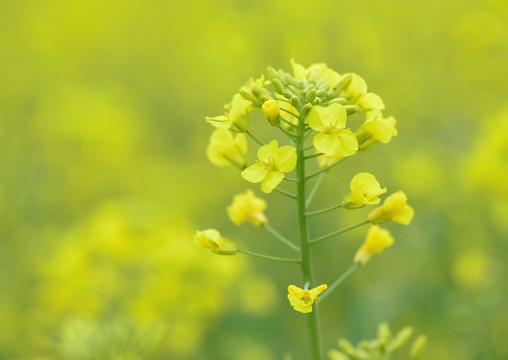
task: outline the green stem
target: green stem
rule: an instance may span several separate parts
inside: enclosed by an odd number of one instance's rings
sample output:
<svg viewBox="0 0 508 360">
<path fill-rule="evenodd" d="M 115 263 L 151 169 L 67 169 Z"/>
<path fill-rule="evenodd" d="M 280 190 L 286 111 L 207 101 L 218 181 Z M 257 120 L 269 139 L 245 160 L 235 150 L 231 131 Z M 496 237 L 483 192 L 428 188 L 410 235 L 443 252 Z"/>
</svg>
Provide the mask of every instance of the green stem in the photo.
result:
<svg viewBox="0 0 508 360">
<path fill-rule="evenodd" d="M 297 139 L 294 134 L 291 133 L 285 130 L 281 127 L 279 125 L 279 130 L 280 130 L 284 133 L 291 139 L 297 140 Z"/>
<path fill-rule="evenodd" d="M 294 259 L 277 257 L 261 254 L 241 249 L 237 249 L 237 252 L 241 253 L 258 258 L 279 262 L 288 263 L 300 263 L 300 259 Z"/>
<path fill-rule="evenodd" d="M 300 264 L 302 273 L 303 283 L 306 284 L 311 288 L 313 284 L 311 257 L 311 253 L 308 233 L 307 220 L 305 216 L 306 210 L 306 192 L 305 188 L 306 184 L 304 144 L 305 142 L 305 117 L 302 116 L 299 120 L 299 124 L 297 132 L 297 142 L 296 146 L 297 150 L 297 177 L 299 181 L 297 184 L 297 193 L 296 197 L 298 218 L 299 237 L 300 241 L 301 262 Z M 308 332 L 312 357 L 312 360 L 322 360 L 321 340 L 319 322 L 318 307 L 314 305 L 314 310 L 306 315 L 308 326 Z"/>
<path fill-rule="evenodd" d="M 284 177 L 284 180 L 291 182 L 295 182 L 295 183 L 299 182 L 299 179 L 287 177 Z"/>
<path fill-rule="evenodd" d="M 290 126 L 295 129 L 297 128 L 297 125 L 294 124 L 289 121 L 282 118 L 280 119 L 289 126 Z"/>
<path fill-rule="evenodd" d="M 312 212 L 308 212 L 304 215 L 308 217 L 322 214 L 339 208 L 342 207 L 342 203 L 331 207 L 324 209 Z"/>
<path fill-rule="evenodd" d="M 335 236 L 351 230 L 366 224 L 369 223 L 369 220 L 366 220 L 359 223 L 350 226 L 319 237 L 310 241 L 310 245 L 313 245 L 319 242 Z"/>
<path fill-rule="evenodd" d="M 264 144 L 255 137 L 251 132 L 247 130 L 246 133 L 249 136 L 260 145 L 263 146 Z"/>
<path fill-rule="evenodd" d="M 296 195 L 285 191 L 277 188 L 274 189 L 274 190 L 279 193 L 285 196 L 289 197 L 293 199 L 296 199 L 297 197 Z"/>
<path fill-rule="evenodd" d="M 326 291 L 319 297 L 320 302 L 323 301 L 326 296 L 327 296 L 345 280 L 352 273 L 361 265 L 359 263 L 355 263 L 330 285 Z"/>
<path fill-rule="evenodd" d="M 300 251 L 300 248 L 294 244 L 289 240 L 282 235 L 270 226 L 267 224 L 263 224 L 263 227 L 269 232 L 282 242 L 293 249 L 297 251 Z"/>
<path fill-rule="evenodd" d="M 307 198 L 306 202 L 306 206 L 309 206 L 318 189 L 326 174 L 326 173 L 323 172 L 317 179 Z"/>
<path fill-rule="evenodd" d="M 307 180 L 324 172 L 333 167 L 337 165 L 341 162 L 345 160 L 347 158 L 341 158 L 341 159 L 337 161 L 326 167 L 316 171 L 310 174 L 306 177 Z"/>
</svg>

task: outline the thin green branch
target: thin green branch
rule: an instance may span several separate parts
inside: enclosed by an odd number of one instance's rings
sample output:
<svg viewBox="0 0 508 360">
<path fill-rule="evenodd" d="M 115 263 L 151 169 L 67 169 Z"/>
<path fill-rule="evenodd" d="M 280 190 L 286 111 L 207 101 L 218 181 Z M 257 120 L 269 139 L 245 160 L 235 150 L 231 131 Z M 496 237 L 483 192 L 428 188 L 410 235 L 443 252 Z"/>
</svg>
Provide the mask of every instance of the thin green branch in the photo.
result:
<svg viewBox="0 0 508 360">
<path fill-rule="evenodd" d="M 308 207 L 310 204 L 318 189 L 326 174 L 327 173 L 322 173 L 316 180 L 313 187 L 310 192 L 306 200 L 306 206 Z"/>
<path fill-rule="evenodd" d="M 277 97 L 274 97 L 275 100 L 277 100 L 285 102 L 290 103 L 290 101 L 286 99 Z"/>
<path fill-rule="evenodd" d="M 293 199 L 296 199 L 296 195 L 285 191 L 277 188 L 274 189 L 274 190 L 283 195 L 289 197 Z"/>
<path fill-rule="evenodd" d="M 288 246 L 295 250 L 299 252 L 300 250 L 301 249 L 288 239 L 282 235 L 270 226 L 267 224 L 263 224 L 263 227 L 275 237 Z"/>
<path fill-rule="evenodd" d="M 323 153 L 317 153 L 315 154 L 309 155 L 304 157 L 305 160 L 311 159 L 323 155 Z"/>
<path fill-rule="evenodd" d="M 337 165 L 346 159 L 347 158 L 341 158 L 341 159 L 337 161 L 326 167 L 316 171 L 310 174 L 306 177 L 306 180 L 311 179 L 311 178 L 320 174 Z"/>
<path fill-rule="evenodd" d="M 316 211 L 311 212 L 307 212 L 305 215 L 307 217 L 318 215 L 337 209 L 343 206 L 341 202 L 340 204 L 338 204 L 328 208 Z"/>
<path fill-rule="evenodd" d="M 279 125 L 279 130 L 280 130 L 284 133 L 291 139 L 296 140 L 296 136 L 293 134 L 285 130 L 281 127 Z"/>
<path fill-rule="evenodd" d="M 282 118 L 281 119 L 282 121 L 288 125 L 296 129 L 297 127 L 298 126 L 294 124 L 289 121 Z"/>
<path fill-rule="evenodd" d="M 361 265 L 359 263 L 355 263 L 330 285 L 326 291 L 319 297 L 320 302 L 321 302 L 335 289 L 347 278 Z"/>
<path fill-rule="evenodd" d="M 290 263 L 300 263 L 300 259 L 294 259 L 277 257 L 261 254 L 241 249 L 237 249 L 237 252 L 245 254 L 251 256 L 263 259 L 277 262 Z"/>
<path fill-rule="evenodd" d="M 308 146 L 303 148 L 302 150 L 306 151 L 307 150 L 313 149 L 314 147 L 314 145 L 310 145 Z"/>
<path fill-rule="evenodd" d="M 297 119 L 299 118 L 299 115 L 294 114 L 294 113 L 283 108 L 281 108 L 279 109 L 293 116 Z"/>
<path fill-rule="evenodd" d="M 293 182 L 298 183 L 299 181 L 300 180 L 296 178 L 284 177 L 284 180 L 286 180 L 290 182 Z"/>
<path fill-rule="evenodd" d="M 310 241 L 310 245 L 313 245 L 319 242 L 330 238 L 343 233 L 351 230 L 366 224 L 369 223 L 369 220 L 366 220 L 359 223 L 350 226 L 319 237 Z"/>
<path fill-rule="evenodd" d="M 254 136 L 251 132 L 247 130 L 246 133 L 249 136 L 260 145 L 263 146 L 264 144 Z"/>
</svg>

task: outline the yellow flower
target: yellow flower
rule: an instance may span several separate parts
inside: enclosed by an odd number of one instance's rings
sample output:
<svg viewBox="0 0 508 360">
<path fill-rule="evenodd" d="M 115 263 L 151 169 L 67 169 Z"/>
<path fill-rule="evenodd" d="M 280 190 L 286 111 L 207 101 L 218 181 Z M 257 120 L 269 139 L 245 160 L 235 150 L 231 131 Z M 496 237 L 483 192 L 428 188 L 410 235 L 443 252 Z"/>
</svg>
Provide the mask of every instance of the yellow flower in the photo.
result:
<svg viewBox="0 0 508 360">
<path fill-rule="evenodd" d="M 196 231 L 194 237 L 194 241 L 200 246 L 206 249 L 211 249 L 214 253 L 222 255 L 232 255 L 236 254 L 237 250 L 236 244 L 234 242 L 224 239 L 217 230 L 213 229 L 208 229 L 201 231 Z"/>
<path fill-rule="evenodd" d="M 227 209 L 228 214 L 232 222 L 237 225 L 240 225 L 247 221 L 251 222 L 254 225 L 259 227 L 269 222 L 263 212 L 266 208 L 267 204 L 264 200 L 255 196 L 253 191 L 249 189 L 244 193 L 234 196 L 232 204 Z"/>
<path fill-rule="evenodd" d="M 397 129 L 395 128 L 396 122 L 395 118 L 391 116 L 385 119 L 380 111 L 372 111 L 367 114 L 367 118 L 365 123 L 363 124 L 362 128 L 370 134 L 372 135 L 371 139 L 379 141 L 386 144 L 390 142 L 392 137 L 397 135 Z"/>
<path fill-rule="evenodd" d="M 236 134 L 233 138 L 233 134 L 228 130 L 221 129 L 217 129 L 212 133 L 207 150 L 207 157 L 215 166 L 224 167 L 232 164 L 242 169 L 244 169 L 246 165 L 244 155 L 247 151 L 247 142 L 244 134 Z"/>
<path fill-rule="evenodd" d="M 351 75 L 351 81 L 347 88 L 346 88 L 345 92 L 349 94 L 352 102 L 358 105 L 363 109 L 368 111 L 375 110 L 380 110 L 386 108 L 381 98 L 376 94 L 367 92 L 367 85 L 364 79 L 358 75 L 354 73 L 348 73 L 344 75 Z"/>
<path fill-rule="evenodd" d="M 368 217 L 369 221 L 374 224 L 380 224 L 384 222 L 389 220 L 406 225 L 409 225 L 414 215 L 414 209 L 407 204 L 407 198 L 404 192 L 400 191 L 394 193 L 387 198 L 386 198 L 382 206 L 375 209 L 371 211 Z"/>
<path fill-rule="evenodd" d="M 253 110 L 252 102 L 248 100 L 243 99 L 242 95 L 236 94 L 233 98 L 232 103 L 228 105 L 229 111 L 224 114 L 216 117 L 206 117 L 206 121 L 208 122 L 217 128 L 222 129 L 231 130 L 239 132 L 244 132 L 247 130 L 249 123 L 249 112 Z"/>
<path fill-rule="evenodd" d="M 283 146 L 279 148 L 277 140 L 272 140 L 268 145 L 264 145 L 260 147 L 257 154 L 259 161 L 242 171 L 241 176 L 246 180 L 253 183 L 257 183 L 261 182 L 261 190 L 266 193 L 270 193 L 284 178 L 284 173 L 290 172 L 295 168 L 297 159 L 295 147 L 289 146 Z"/>
<path fill-rule="evenodd" d="M 356 153 L 358 149 L 358 143 L 355 135 L 350 130 L 345 128 L 347 117 L 347 113 L 343 105 L 335 103 L 326 107 L 316 106 L 311 109 L 308 116 L 308 123 L 311 128 L 319 132 L 313 139 L 314 148 L 328 156 L 338 155 L 344 157 L 350 156 Z"/>
<path fill-rule="evenodd" d="M 315 301 L 319 300 L 318 295 L 322 293 L 326 289 L 328 285 L 324 284 L 309 290 L 307 289 L 304 290 L 294 285 L 288 285 L 288 298 L 292 307 L 297 311 L 304 313 L 308 313 L 312 312 L 312 306 Z"/>
<path fill-rule="evenodd" d="M 352 209 L 362 207 L 365 205 L 372 205 L 380 203 L 379 195 L 386 193 L 386 188 L 381 188 L 379 183 L 373 175 L 369 173 L 359 173 L 352 178 L 350 185 L 351 193 L 344 197 L 342 204 L 343 207 L 347 209 Z"/>
<path fill-rule="evenodd" d="M 354 263 L 359 263 L 364 266 L 374 254 L 382 252 L 386 248 L 393 244 L 394 240 L 389 231 L 385 229 L 383 229 L 376 225 L 374 225 L 369 228 L 365 242 L 363 244 L 358 250 L 354 258 Z"/>
<path fill-rule="evenodd" d="M 324 168 L 329 166 L 338 161 L 342 159 L 343 157 L 336 155 L 330 156 L 322 155 L 318 157 L 318 165 L 320 168 Z M 330 171 L 334 169 L 336 167 L 333 167 L 328 170 L 329 171 Z"/>
<path fill-rule="evenodd" d="M 274 99 L 269 99 L 263 103 L 262 108 L 264 115 L 265 115 L 272 126 L 279 126 L 280 122 L 280 109 L 277 103 Z"/>
</svg>

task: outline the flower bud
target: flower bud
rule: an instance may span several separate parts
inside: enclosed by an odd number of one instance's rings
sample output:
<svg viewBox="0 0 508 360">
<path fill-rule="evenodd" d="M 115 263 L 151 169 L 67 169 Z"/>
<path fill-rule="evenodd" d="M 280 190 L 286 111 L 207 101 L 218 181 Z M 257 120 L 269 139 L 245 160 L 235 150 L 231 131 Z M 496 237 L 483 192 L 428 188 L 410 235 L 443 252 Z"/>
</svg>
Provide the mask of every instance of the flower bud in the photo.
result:
<svg viewBox="0 0 508 360">
<path fill-rule="evenodd" d="M 350 115 L 358 111 L 359 110 L 359 106 L 355 105 L 345 105 L 344 108 L 346 109 L 347 113 L 347 115 Z"/>
<path fill-rule="evenodd" d="M 251 90 L 245 87 L 242 87 L 239 91 L 240 95 L 246 100 L 251 101 L 253 106 L 256 107 L 257 107 L 261 106 L 262 102 L 257 98 Z"/>
<path fill-rule="evenodd" d="M 314 89 L 310 89 L 306 94 L 305 98 L 307 102 L 312 103 L 316 96 L 316 90 Z"/>
<path fill-rule="evenodd" d="M 210 250 L 217 254 L 224 255 L 232 255 L 236 254 L 237 250 L 236 244 L 230 241 L 223 238 L 217 230 L 213 229 L 208 229 L 201 231 L 196 231 L 194 236 L 194 240 L 198 245 L 202 247 Z"/>
<path fill-rule="evenodd" d="M 424 335 L 419 335 L 412 345 L 410 352 L 412 359 L 419 359 L 424 351 L 426 346 L 427 341 L 427 337 Z"/>
<path fill-rule="evenodd" d="M 290 98 L 290 104 L 296 108 L 300 105 L 300 101 L 298 97 L 294 95 L 291 97 Z"/>
<path fill-rule="evenodd" d="M 308 103 L 306 104 L 302 107 L 300 114 L 301 112 L 302 116 L 306 117 L 309 113 L 313 106 L 312 104 Z"/>
<path fill-rule="evenodd" d="M 262 108 L 264 114 L 267 118 L 271 125 L 277 127 L 280 125 L 280 109 L 278 105 L 274 99 L 269 99 L 263 103 Z"/>
<path fill-rule="evenodd" d="M 279 79 L 275 77 L 275 78 L 272 79 L 272 85 L 277 93 L 284 94 L 282 93 L 286 90 L 283 85 Z"/>
<path fill-rule="evenodd" d="M 334 98 L 328 101 L 329 104 L 335 103 L 344 104 L 347 102 L 347 99 L 342 97 L 338 98 Z"/>
<path fill-rule="evenodd" d="M 252 91 L 257 98 L 258 98 L 263 94 L 265 94 L 271 96 L 271 93 L 265 88 L 258 86 L 254 85 L 252 88 Z"/>
<path fill-rule="evenodd" d="M 374 224 L 380 224 L 389 220 L 406 225 L 409 225 L 414 215 L 414 209 L 407 204 L 407 198 L 404 192 L 399 191 L 386 198 L 382 206 L 371 211 L 368 216 L 369 221 Z"/>
<path fill-rule="evenodd" d="M 269 79 L 272 79 L 277 78 L 278 75 L 276 70 L 272 67 L 270 65 L 267 69 L 267 71 Z"/>
<path fill-rule="evenodd" d="M 410 327 L 405 327 L 407 328 L 402 329 L 396 336 L 394 340 L 388 345 L 387 350 L 388 355 L 401 347 L 408 341 L 411 336 L 414 330 Z"/>
</svg>

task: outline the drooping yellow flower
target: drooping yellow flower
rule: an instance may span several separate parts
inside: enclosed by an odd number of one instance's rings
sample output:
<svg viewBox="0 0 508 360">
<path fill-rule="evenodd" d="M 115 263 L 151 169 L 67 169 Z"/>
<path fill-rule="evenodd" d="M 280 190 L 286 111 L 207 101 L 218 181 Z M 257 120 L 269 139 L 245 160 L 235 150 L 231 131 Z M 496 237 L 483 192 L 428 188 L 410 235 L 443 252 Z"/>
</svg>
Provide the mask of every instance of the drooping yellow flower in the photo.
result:
<svg viewBox="0 0 508 360">
<path fill-rule="evenodd" d="M 392 137 L 397 135 L 399 133 L 395 127 L 396 123 L 395 117 L 391 116 L 387 118 L 384 118 L 381 111 L 372 111 L 367 114 L 367 118 L 365 122 L 362 127 L 367 132 L 372 135 L 371 139 L 376 140 L 385 144 L 390 142 Z"/>
<path fill-rule="evenodd" d="M 269 99 L 263 103 L 262 108 L 264 115 L 265 115 L 272 126 L 279 126 L 280 122 L 280 109 L 277 103 L 274 99 Z"/>
<path fill-rule="evenodd" d="M 272 140 L 268 145 L 264 145 L 260 147 L 257 154 L 259 161 L 242 171 L 241 176 L 246 180 L 253 183 L 257 183 L 261 182 L 261 190 L 266 193 L 270 193 L 284 178 L 284 173 L 290 172 L 295 168 L 297 160 L 296 149 L 291 146 L 283 146 L 279 148 L 277 140 Z"/>
<path fill-rule="evenodd" d="M 307 289 L 302 289 L 294 285 L 288 285 L 288 298 L 292 307 L 297 311 L 303 313 L 309 313 L 313 311 L 312 306 L 315 301 L 319 300 L 318 295 L 322 293 L 327 288 L 327 284 L 323 284 L 309 290 Z"/>
<path fill-rule="evenodd" d="M 235 243 L 231 241 L 224 239 L 217 230 L 213 229 L 208 229 L 201 231 L 196 231 L 194 237 L 194 241 L 200 246 L 206 249 L 210 249 L 212 251 L 217 254 L 224 255 L 234 255 L 237 251 L 237 247 Z"/>
<path fill-rule="evenodd" d="M 239 132 L 245 132 L 249 125 L 249 112 L 253 109 L 252 102 L 243 98 L 240 94 L 236 94 L 233 99 L 230 105 L 228 105 L 229 111 L 222 115 L 215 117 L 206 117 L 206 121 L 208 122 L 217 128 L 222 129 L 231 130 Z"/>
<path fill-rule="evenodd" d="M 342 159 L 343 157 L 336 155 L 330 156 L 322 155 L 318 157 L 318 165 L 320 168 L 324 168 L 329 166 L 338 161 Z M 335 166 L 331 168 L 327 171 L 332 171 L 335 167 Z"/>
<path fill-rule="evenodd" d="M 386 193 L 386 188 L 381 188 L 379 183 L 376 179 L 374 175 L 364 172 L 356 175 L 351 179 L 350 185 L 351 193 L 344 197 L 342 204 L 343 208 L 352 209 L 362 207 L 365 205 L 374 205 L 380 203 L 379 195 Z"/>
<path fill-rule="evenodd" d="M 404 192 L 400 191 L 392 194 L 384 201 L 383 205 L 371 211 L 368 217 L 369 221 L 374 224 L 380 224 L 389 220 L 406 225 L 409 225 L 414 215 L 414 211 L 412 207 L 407 204 L 407 198 Z"/>
<path fill-rule="evenodd" d="M 374 225 L 369 228 L 366 239 L 362 246 L 358 250 L 354 258 L 354 263 L 359 263 L 364 266 L 368 261 L 374 254 L 382 252 L 386 248 L 393 244 L 394 240 L 389 231 L 385 229 L 383 229 L 376 225 Z"/>
<path fill-rule="evenodd" d="M 249 189 L 245 193 L 239 194 L 234 196 L 232 204 L 227 209 L 228 214 L 232 222 L 237 225 L 240 225 L 247 221 L 251 222 L 254 225 L 259 227 L 268 222 L 268 220 L 263 212 L 267 207 L 266 201 L 255 196 L 253 191 Z"/>
<path fill-rule="evenodd" d="M 315 135 L 313 140 L 313 144 L 316 149 L 328 156 L 338 155 L 344 157 L 350 156 L 356 153 L 358 149 L 358 143 L 355 135 L 349 129 L 345 129 L 347 118 L 347 113 L 343 105 L 334 103 L 326 107 L 316 106 L 311 109 L 308 116 L 308 122 L 310 127 L 314 130 L 320 133 Z"/>
<path fill-rule="evenodd" d="M 239 133 L 234 136 L 229 130 L 217 129 L 212 133 L 207 150 L 207 158 L 215 165 L 221 167 L 228 166 L 232 164 L 243 170 L 246 165 L 244 155 L 247 151 L 247 142 L 244 134 Z"/>
<path fill-rule="evenodd" d="M 381 98 L 376 94 L 371 92 L 367 92 L 367 85 L 364 79 L 355 73 L 347 73 L 346 75 L 351 75 L 351 82 L 345 90 L 345 92 L 349 94 L 352 102 L 360 106 L 364 110 L 369 111 L 376 110 L 380 110 L 386 108 Z"/>
</svg>

